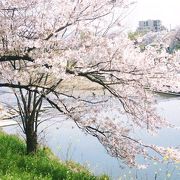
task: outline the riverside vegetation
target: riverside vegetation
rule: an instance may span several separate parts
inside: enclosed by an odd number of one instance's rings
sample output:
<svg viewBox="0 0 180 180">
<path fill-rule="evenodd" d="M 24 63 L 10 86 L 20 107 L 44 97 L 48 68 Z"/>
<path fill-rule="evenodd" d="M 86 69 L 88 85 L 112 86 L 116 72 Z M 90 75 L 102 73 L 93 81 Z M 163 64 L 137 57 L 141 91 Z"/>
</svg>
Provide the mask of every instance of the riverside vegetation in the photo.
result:
<svg viewBox="0 0 180 180">
<path fill-rule="evenodd" d="M 73 180 L 107 180 L 110 178 L 104 175 L 100 176 L 95 176 L 84 167 L 83 166 L 71 161 L 65 162 L 60 161 L 59 159 L 55 157 L 51 151 L 47 148 L 39 149 L 36 155 L 26 155 L 26 150 L 25 143 L 16 136 L 14 135 L 8 135 L 1 131 L 0 132 L 0 179 L 3 180 L 22 180 L 20 179 L 26 180 L 30 179 L 39 180 L 41 179 L 46 180 L 68 180 L 66 179 Z"/>
</svg>

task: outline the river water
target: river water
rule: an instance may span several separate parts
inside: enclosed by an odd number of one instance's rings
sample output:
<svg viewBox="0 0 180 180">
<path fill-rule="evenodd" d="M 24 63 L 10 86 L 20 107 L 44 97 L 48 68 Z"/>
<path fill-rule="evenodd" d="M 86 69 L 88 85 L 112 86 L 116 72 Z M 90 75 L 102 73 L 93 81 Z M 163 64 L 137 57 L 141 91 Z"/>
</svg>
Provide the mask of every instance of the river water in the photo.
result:
<svg viewBox="0 0 180 180">
<path fill-rule="evenodd" d="M 96 138 L 85 134 L 80 130 L 70 121 L 64 121 L 63 118 L 52 118 L 51 120 L 46 122 L 41 125 L 40 130 L 41 128 L 40 143 L 41 143 L 50 147 L 55 154 L 61 159 L 66 160 L 74 160 L 86 166 L 94 173 L 98 175 L 103 173 L 107 174 L 113 178 L 111 179 L 143 179 L 141 180 L 148 179 L 171 179 L 176 180 L 180 179 L 180 164 L 173 164 L 166 161 L 161 163 L 150 161 L 146 161 L 149 165 L 148 169 L 143 170 L 139 170 L 128 167 L 121 163 L 121 161 L 108 155 L 106 151 Z M 146 143 L 151 143 L 166 147 L 169 146 L 180 146 L 180 130 L 166 128 L 159 131 L 156 136 L 152 136 L 142 131 L 137 132 L 137 137 L 141 137 Z M 157 103 L 158 112 L 164 117 L 177 126 L 180 126 L 180 97 L 175 97 L 159 96 L 157 97 L 158 105 Z M 4 130 L 10 133 L 22 134 L 19 127 L 15 126 L 5 127 Z M 8 95 L 8 100 L 1 92 L 1 99 L 2 101 L 5 97 L 5 101 L 12 100 L 11 95 Z M 144 162 L 144 161 L 141 157 L 137 157 L 139 161 Z"/>
</svg>

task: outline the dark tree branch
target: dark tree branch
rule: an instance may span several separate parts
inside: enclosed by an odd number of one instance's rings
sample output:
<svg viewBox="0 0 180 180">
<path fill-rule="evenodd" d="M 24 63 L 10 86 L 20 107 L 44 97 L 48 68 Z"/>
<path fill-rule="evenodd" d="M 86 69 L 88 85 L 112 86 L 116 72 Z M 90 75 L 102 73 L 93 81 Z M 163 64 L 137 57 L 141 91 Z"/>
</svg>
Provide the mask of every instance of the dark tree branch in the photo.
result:
<svg viewBox="0 0 180 180">
<path fill-rule="evenodd" d="M 73 25 L 71 24 L 73 23 L 65 23 L 67 24 L 63 26 L 58 29 L 53 33 L 49 34 L 44 40 L 48 41 L 54 34 L 59 32 L 63 30 L 69 26 Z"/>
<path fill-rule="evenodd" d="M 48 101 L 50 105 L 55 108 L 59 111 L 63 113 L 64 113 L 58 105 L 48 98 L 45 94 L 41 94 L 37 89 L 31 89 L 32 86 L 28 85 L 13 84 L 7 83 L 0 83 L 0 87 L 8 87 L 18 89 L 25 89 L 25 90 L 38 93 L 42 98 L 46 99 L 47 103 Z"/>
<path fill-rule="evenodd" d="M 33 62 L 35 61 L 30 57 L 26 55 L 24 56 L 19 56 L 13 55 L 15 56 L 0 56 L 0 62 L 4 62 L 9 61 L 7 62 L 11 61 L 22 60 Z"/>
</svg>

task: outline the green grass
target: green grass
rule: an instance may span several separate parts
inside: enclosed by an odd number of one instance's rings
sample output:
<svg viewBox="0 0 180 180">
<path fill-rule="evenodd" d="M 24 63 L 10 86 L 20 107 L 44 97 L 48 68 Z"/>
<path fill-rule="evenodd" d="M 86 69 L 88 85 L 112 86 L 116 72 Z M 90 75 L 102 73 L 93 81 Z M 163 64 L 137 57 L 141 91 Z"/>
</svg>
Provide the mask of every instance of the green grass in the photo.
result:
<svg viewBox="0 0 180 180">
<path fill-rule="evenodd" d="M 61 161 L 56 158 L 48 148 L 38 150 L 37 155 L 25 155 L 25 146 L 24 142 L 17 137 L 12 135 L 8 135 L 0 131 L 0 180 L 57 180 L 108 180 L 109 178 L 104 175 L 98 177 L 89 172 L 86 168 L 74 162 L 70 161 L 66 163 Z"/>
</svg>

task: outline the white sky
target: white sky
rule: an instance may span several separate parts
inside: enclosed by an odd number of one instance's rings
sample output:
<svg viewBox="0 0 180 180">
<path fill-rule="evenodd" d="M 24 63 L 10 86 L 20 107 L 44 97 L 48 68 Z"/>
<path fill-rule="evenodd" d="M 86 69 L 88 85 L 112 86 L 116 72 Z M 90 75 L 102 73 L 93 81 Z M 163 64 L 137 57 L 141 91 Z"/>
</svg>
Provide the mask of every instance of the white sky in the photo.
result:
<svg viewBox="0 0 180 180">
<path fill-rule="evenodd" d="M 127 18 L 128 25 L 130 28 L 134 28 L 138 26 L 138 21 L 142 20 L 153 19 L 157 19 L 161 20 L 163 25 L 164 25 L 169 29 L 171 24 L 171 28 L 173 28 L 179 25 L 180 25 L 180 0 L 136 0 L 137 2 L 133 10 L 129 16 Z"/>
</svg>

